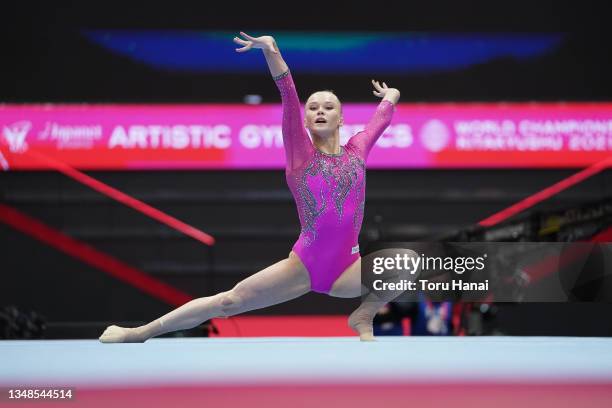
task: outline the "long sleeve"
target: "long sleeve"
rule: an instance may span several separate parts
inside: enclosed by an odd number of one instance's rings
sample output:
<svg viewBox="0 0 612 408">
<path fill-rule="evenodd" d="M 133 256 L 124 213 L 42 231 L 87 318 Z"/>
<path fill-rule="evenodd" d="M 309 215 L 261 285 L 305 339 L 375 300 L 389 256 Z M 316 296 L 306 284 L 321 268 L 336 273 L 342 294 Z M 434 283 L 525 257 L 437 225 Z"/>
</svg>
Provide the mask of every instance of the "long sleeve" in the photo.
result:
<svg viewBox="0 0 612 408">
<path fill-rule="evenodd" d="M 364 159 L 366 159 L 370 151 L 378 139 L 389 125 L 391 121 L 394 111 L 394 104 L 384 99 L 378 106 L 376 111 L 363 131 L 356 134 L 349 140 L 348 144 L 352 144 L 359 152 Z"/>
<path fill-rule="evenodd" d="M 274 79 L 281 95 L 283 111 L 282 118 L 282 132 L 286 158 L 286 166 L 288 171 L 299 167 L 306 159 L 312 155 L 314 149 L 311 141 L 303 123 L 301 108 L 297 93 L 290 71 L 287 71 Z"/>
</svg>

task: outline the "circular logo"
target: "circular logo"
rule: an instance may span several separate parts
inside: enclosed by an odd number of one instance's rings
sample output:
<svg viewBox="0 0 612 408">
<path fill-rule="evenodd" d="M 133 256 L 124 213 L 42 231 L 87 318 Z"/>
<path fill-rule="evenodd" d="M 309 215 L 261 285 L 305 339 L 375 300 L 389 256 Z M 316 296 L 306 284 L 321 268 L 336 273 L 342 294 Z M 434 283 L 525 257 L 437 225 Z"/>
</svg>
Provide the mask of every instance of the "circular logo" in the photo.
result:
<svg viewBox="0 0 612 408">
<path fill-rule="evenodd" d="M 423 146 L 428 150 L 432 152 L 438 152 L 445 148 L 448 144 L 450 139 L 449 131 L 446 125 L 441 120 L 433 119 L 426 122 L 422 127 L 420 133 L 420 139 Z"/>
</svg>

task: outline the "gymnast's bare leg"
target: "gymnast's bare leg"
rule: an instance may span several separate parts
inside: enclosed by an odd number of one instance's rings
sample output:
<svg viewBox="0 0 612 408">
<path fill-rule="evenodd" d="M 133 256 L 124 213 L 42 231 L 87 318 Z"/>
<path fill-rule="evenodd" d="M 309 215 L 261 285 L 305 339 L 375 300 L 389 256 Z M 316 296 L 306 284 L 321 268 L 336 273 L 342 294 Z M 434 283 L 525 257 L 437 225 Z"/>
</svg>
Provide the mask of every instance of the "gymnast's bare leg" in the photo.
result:
<svg viewBox="0 0 612 408">
<path fill-rule="evenodd" d="M 371 341 L 375 340 L 373 333 L 373 320 L 378 311 L 386 304 L 401 294 L 399 291 L 375 294 L 371 293 L 366 295 L 357 309 L 351 313 L 348 320 L 348 324 L 360 337 L 360 341 Z M 338 278 L 334 283 L 329 294 L 331 296 L 343 298 L 352 298 L 361 296 L 368 291 L 362 286 L 361 271 L 361 257 L 347 268 Z M 403 277 L 398 275 L 387 278 L 397 282 Z M 411 251 L 413 257 L 418 257 L 415 251 Z"/>
<path fill-rule="evenodd" d="M 185 304 L 163 316 L 145 325 L 135 328 L 125 328 L 117 326 L 109 326 L 98 339 L 104 343 L 143 342 L 148 339 L 165 333 L 193 328 L 205 321 L 217 317 L 226 317 L 277 304 L 299 297 L 309 292 L 311 288 L 310 278 L 306 269 L 297 256 L 292 251 L 288 257 L 256 273 L 240 282 L 230 290 L 213 296 L 195 299 Z"/>
<path fill-rule="evenodd" d="M 361 305 L 349 316 L 348 324 L 359 336 L 361 341 L 374 341 L 373 328 L 373 319 L 379 309 L 383 307 L 386 303 L 385 301 L 362 301 Z M 362 296 L 361 271 L 361 259 L 358 259 L 344 271 L 334 283 L 329 294 L 331 296 L 343 298 L 352 298 Z"/>
</svg>

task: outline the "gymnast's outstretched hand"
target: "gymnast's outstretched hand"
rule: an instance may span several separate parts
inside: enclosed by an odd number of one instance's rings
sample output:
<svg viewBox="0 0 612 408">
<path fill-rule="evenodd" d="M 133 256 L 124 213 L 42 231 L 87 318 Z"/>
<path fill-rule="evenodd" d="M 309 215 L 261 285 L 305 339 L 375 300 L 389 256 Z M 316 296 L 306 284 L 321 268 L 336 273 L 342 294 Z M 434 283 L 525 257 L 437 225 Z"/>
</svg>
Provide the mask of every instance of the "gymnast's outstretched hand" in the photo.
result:
<svg viewBox="0 0 612 408">
<path fill-rule="evenodd" d="M 243 46 L 243 47 L 235 49 L 238 52 L 244 52 L 254 48 L 263 49 L 261 50 L 267 51 L 278 54 L 278 49 L 276 45 L 275 39 L 271 36 L 267 36 L 253 37 L 241 31 L 240 34 L 246 39 L 242 39 L 238 37 L 234 37 L 234 42 Z"/>
<path fill-rule="evenodd" d="M 395 104 L 399 101 L 400 96 L 400 92 L 395 88 L 389 88 L 384 81 L 381 85 L 378 81 L 372 80 L 372 83 L 374 87 L 373 94 L 376 96 Z"/>
<path fill-rule="evenodd" d="M 234 37 L 234 42 L 242 46 L 241 48 L 237 48 L 236 51 L 240 53 L 248 51 L 253 48 L 258 48 L 262 50 L 272 76 L 276 78 L 288 71 L 288 67 L 281 55 L 275 40 L 272 36 L 267 36 L 253 37 L 241 31 L 240 35 L 245 38 Z"/>
</svg>

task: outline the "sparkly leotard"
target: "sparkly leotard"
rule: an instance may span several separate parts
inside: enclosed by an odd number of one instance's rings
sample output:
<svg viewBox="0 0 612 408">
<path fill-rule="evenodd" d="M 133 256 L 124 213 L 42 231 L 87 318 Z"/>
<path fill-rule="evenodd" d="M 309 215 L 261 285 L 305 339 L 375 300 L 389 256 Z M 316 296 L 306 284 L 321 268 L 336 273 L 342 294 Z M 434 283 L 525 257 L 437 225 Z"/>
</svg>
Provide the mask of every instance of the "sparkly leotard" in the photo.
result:
<svg viewBox="0 0 612 408">
<path fill-rule="evenodd" d="M 283 110 L 282 131 L 286 157 L 286 179 L 297 206 L 301 227 L 301 233 L 293 248 L 307 269 L 310 276 L 312 291 L 328 294 L 333 284 L 346 268 L 359 258 L 358 238 L 363 218 L 365 194 L 365 163 L 369 152 L 376 141 L 390 123 L 395 106 L 389 101 L 382 101 L 364 130 L 354 135 L 338 154 L 327 154 L 320 151 L 313 145 L 303 124 L 302 113 L 296 89 L 291 75 L 288 71 L 274 79 L 281 93 Z"/>
</svg>

